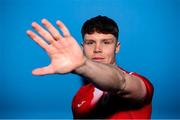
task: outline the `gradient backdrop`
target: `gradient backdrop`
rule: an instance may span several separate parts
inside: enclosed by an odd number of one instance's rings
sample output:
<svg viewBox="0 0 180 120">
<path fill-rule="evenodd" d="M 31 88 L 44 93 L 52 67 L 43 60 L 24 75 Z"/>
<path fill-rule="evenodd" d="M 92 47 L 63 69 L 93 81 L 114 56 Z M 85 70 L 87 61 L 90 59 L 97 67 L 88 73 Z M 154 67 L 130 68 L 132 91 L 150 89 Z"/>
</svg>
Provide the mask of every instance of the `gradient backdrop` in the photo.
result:
<svg viewBox="0 0 180 120">
<path fill-rule="evenodd" d="M 153 83 L 155 90 L 153 101 L 153 111 L 152 118 L 180 118 L 180 87 L 179 83 L 180 77 L 180 66 L 179 62 L 180 42 L 179 32 L 180 24 L 180 0 L 0 0 L 0 64 L 1 68 L 0 73 L 0 118 L 67 118 L 72 119 L 71 105 L 71 101 L 74 95 L 82 84 L 79 76 L 71 74 L 63 75 L 32 76 L 31 71 L 32 69 L 48 65 L 49 59 L 47 55 L 37 44 L 27 37 L 26 32 L 27 29 L 31 29 L 31 23 L 34 21 L 40 22 L 41 18 L 46 18 L 53 23 L 58 19 L 62 20 L 69 28 L 73 36 L 77 39 L 80 44 L 82 42 L 80 31 L 83 22 L 88 19 L 97 15 L 104 15 L 108 16 L 116 21 L 120 28 L 120 32 L 121 50 L 117 57 L 118 65 L 129 71 L 135 71 L 147 77 Z"/>
</svg>

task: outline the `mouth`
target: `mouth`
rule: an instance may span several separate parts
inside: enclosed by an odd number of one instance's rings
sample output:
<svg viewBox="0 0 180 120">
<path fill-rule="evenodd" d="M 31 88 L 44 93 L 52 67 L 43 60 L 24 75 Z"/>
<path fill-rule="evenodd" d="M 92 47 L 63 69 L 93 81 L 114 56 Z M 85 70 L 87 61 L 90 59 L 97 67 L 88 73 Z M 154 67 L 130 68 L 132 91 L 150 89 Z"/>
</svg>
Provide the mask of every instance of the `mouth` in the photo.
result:
<svg viewBox="0 0 180 120">
<path fill-rule="evenodd" d="M 105 59 L 106 58 L 100 57 L 95 57 L 91 59 L 94 61 L 101 61 Z"/>
</svg>

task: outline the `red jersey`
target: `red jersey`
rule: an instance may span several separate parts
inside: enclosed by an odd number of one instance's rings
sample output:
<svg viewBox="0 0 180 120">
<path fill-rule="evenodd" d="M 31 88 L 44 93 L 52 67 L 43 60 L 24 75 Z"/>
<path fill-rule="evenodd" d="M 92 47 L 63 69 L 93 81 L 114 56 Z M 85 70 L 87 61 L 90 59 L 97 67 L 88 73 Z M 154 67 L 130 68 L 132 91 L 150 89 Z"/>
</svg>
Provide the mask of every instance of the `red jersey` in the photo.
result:
<svg viewBox="0 0 180 120">
<path fill-rule="evenodd" d="M 151 104 L 153 93 L 153 87 L 151 83 L 144 77 L 137 74 L 138 73 L 130 72 L 132 73 L 127 73 L 138 77 L 144 82 L 144 83 L 146 87 L 146 95 L 145 100 L 141 103 L 134 103 L 119 97 L 119 96 L 108 93 L 97 88 L 91 83 L 81 87 L 77 93 L 74 97 L 72 103 L 72 109 L 74 118 L 88 118 L 115 119 L 141 119 L 141 118 L 145 119 L 149 119 L 151 118 L 152 104 Z"/>
</svg>

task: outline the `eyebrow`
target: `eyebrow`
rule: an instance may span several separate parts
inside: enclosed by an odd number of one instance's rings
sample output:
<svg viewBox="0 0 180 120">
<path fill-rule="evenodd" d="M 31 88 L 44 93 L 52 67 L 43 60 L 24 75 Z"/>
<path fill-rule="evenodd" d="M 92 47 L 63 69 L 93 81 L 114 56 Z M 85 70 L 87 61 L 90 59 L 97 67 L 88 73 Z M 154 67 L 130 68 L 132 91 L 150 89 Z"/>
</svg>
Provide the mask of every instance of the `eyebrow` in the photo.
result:
<svg viewBox="0 0 180 120">
<path fill-rule="evenodd" d="M 96 40 L 90 39 L 84 39 L 84 41 L 94 41 Z"/>
<path fill-rule="evenodd" d="M 112 38 L 108 38 L 110 39 L 101 39 L 101 41 L 113 41 L 115 39 Z M 94 41 L 96 40 L 90 39 L 84 39 L 84 41 Z"/>
<path fill-rule="evenodd" d="M 102 39 L 102 41 L 114 41 L 114 39 L 110 38 L 112 39 Z"/>
</svg>

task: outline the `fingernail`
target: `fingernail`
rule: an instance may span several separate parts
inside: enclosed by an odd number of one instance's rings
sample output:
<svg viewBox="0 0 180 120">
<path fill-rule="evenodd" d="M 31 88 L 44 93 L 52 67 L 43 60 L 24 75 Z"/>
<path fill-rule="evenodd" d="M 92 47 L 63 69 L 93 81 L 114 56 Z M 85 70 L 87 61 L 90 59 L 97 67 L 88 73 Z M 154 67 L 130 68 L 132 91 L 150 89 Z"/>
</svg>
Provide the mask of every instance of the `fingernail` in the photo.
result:
<svg viewBox="0 0 180 120">
<path fill-rule="evenodd" d="M 61 22 L 58 20 L 57 19 L 56 24 L 59 24 Z"/>
<path fill-rule="evenodd" d="M 32 23 L 32 27 L 33 27 L 38 23 L 34 22 Z"/>
<path fill-rule="evenodd" d="M 28 30 L 26 32 L 27 34 L 31 34 L 29 33 L 32 31 Z"/>
<path fill-rule="evenodd" d="M 40 21 L 44 24 L 44 23 L 48 21 L 44 18 Z"/>
</svg>

